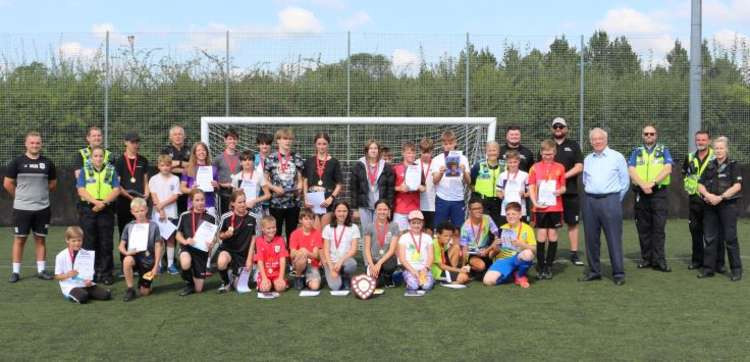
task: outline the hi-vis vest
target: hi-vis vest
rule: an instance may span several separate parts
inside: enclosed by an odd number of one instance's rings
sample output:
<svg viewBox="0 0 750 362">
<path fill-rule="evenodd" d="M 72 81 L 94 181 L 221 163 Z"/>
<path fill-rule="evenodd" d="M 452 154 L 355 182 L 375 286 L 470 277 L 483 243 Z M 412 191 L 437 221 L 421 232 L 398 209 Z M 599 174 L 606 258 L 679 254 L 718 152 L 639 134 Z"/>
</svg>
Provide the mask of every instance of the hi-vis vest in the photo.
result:
<svg viewBox="0 0 750 362">
<path fill-rule="evenodd" d="M 496 183 L 499 178 L 500 173 L 502 173 L 504 169 L 504 165 L 498 159 L 498 165 L 494 170 L 489 167 L 487 161 L 481 161 L 479 165 L 479 169 L 474 188 L 474 192 L 478 193 L 485 197 L 496 197 L 495 191 L 496 189 Z"/>
<path fill-rule="evenodd" d="M 84 166 L 89 162 L 91 154 L 91 149 L 88 147 L 79 150 L 79 152 L 83 160 L 83 164 Z M 110 162 L 110 153 L 108 150 L 104 150 L 104 156 L 103 163 L 106 164 Z"/>
<path fill-rule="evenodd" d="M 114 167 L 110 164 L 105 165 L 102 170 L 98 171 L 95 170 L 91 163 L 84 164 L 84 173 L 85 189 L 95 200 L 104 200 L 114 189 L 111 184 L 115 171 Z"/>
<path fill-rule="evenodd" d="M 688 153 L 688 172 L 683 179 L 683 185 L 686 192 L 690 195 L 696 195 L 697 193 L 698 180 L 705 170 L 707 166 L 715 157 L 713 150 L 708 147 L 708 153 L 701 167 L 699 158 L 693 153 Z"/>
<path fill-rule="evenodd" d="M 649 154 L 644 146 L 639 146 L 636 150 L 639 152 L 636 160 L 636 166 L 635 168 L 637 173 L 641 179 L 647 182 L 653 182 L 657 176 L 662 170 L 665 164 L 664 153 L 665 147 L 658 143 L 650 154 Z M 671 177 L 668 175 L 656 185 L 665 186 L 669 185 Z"/>
</svg>

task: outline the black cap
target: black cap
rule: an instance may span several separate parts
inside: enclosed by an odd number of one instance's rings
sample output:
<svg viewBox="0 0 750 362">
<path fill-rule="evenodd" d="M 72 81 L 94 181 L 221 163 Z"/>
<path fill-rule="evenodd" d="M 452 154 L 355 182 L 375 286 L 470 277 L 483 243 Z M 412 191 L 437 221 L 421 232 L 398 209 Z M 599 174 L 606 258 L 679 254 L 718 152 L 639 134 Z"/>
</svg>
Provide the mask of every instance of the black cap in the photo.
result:
<svg viewBox="0 0 750 362">
<path fill-rule="evenodd" d="M 140 141 L 140 138 L 137 132 L 128 132 L 124 135 L 124 139 L 125 141 L 138 142 Z"/>
</svg>

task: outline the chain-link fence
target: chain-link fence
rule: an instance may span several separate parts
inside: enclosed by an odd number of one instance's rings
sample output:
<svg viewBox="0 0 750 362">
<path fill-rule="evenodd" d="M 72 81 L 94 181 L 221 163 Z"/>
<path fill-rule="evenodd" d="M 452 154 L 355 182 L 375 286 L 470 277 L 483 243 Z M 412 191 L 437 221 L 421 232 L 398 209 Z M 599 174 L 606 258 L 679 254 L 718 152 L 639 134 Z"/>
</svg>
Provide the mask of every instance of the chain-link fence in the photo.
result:
<svg viewBox="0 0 750 362">
<path fill-rule="evenodd" d="M 654 39 L 613 37 L 599 31 L 590 36 L 557 37 L 458 34 L 438 35 L 349 33 L 321 34 L 178 33 L 0 34 L 0 147 L 0 161 L 5 162 L 23 151 L 23 135 L 29 130 L 40 130 L 45 138 L 45 153 L 62 166 L 70 164 L 75 150 L 83 145 L 86 127 L 94 125 L 104 128 L 108 146 L 117 153 L 122 150 L 122 134 L 133 129 L 142 133 L 142 153 L 152 158 L 167 141 L 167 131 L 171 124 L 183 124 L 191 141 L 198 140 L 200 116 L 489 116 L 498 118 L 498 137 L 502 142 L 505 125 L 516 124 L 522 126 L 524 143 L 535 149 L 549 133 L 549 121 L 556 115 L 568 119 L 571 137 L 581 140 L 589 128 L 601 125 L 610 131 L 611 146 L 625 153 L 640 142 L 640 129 L 646 122 L 656 122 L 661 140 L 673 150 L 674 157 L 684 157 L 688 147 L 688 50 L 677 43 L 666 56 L 634 50 Z M 739 38 L 733 45 L 705 42 L 703 58 L 703 126 L 714 134 L 727 134 L 732 141 L 734 157 L 750 162 L 750 133 L 745 131 L 750 123 L 750 45 Z"/>
</svg>

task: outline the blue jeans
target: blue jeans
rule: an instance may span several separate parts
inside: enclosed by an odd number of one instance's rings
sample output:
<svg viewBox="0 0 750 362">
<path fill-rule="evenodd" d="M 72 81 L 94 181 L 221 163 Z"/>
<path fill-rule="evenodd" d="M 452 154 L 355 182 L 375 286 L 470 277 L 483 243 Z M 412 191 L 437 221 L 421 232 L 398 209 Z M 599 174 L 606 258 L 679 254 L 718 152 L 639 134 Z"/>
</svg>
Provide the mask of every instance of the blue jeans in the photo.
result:
<svg viewBox="0 0 750 362">
<path fill-rule="evenodd" d="M 447 201 L 436 196 L 435 207 L 435 215 L 433 228 L 435 229 L 444 221 L 448 220 L 456 227 L 461 227 L 466 217 L 465 204 L 463 200 L 459 201 Z"/>
</svg>

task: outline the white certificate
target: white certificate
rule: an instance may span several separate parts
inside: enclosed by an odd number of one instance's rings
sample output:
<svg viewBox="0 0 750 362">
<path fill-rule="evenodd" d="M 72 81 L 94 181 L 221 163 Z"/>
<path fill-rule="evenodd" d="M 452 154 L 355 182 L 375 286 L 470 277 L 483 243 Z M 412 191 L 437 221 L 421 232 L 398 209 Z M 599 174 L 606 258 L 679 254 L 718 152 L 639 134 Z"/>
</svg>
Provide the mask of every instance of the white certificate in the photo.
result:
<svg viewBox="0 0 750 362">
<path fill-rule="evenodd" d="M 236 287 L 236 291 L 241 294 L 246 293 L 252 291 L 249 287 L 250 271 L 246 268 L 242 267 L 241 270 L 240 275 L 238 279 Z"/>
<path fill-rule="evenodd" d="M 168 219 L 161 220 L 158 213 L 154 213 L 152 220 L 157 224 L 159 228 L 160 236 L 165 240 L 169 239 L 176 230 L 176 226 Z"/>
<path fill-rule="evenodd" d="M 320 215 L 324 214 L 327 212 L 326 208 L 320 206 L 325 200 L 324 192 L 308 192 L 306 195 L 307 203 L 311 204 L 313 213 Z"/>
<path fill-rule="evenodd" d="M 206 221 L 205 221 L 200 224 L 193 238 L 195 242 L 192 246 L 200 250 L 208 252 L 208 243 L 213 241 L 216 233 L 217 227 L 216 225 Z"/>
<path fill-rule="evenodd" d="M 195 180 L 197 187 L 201 190 L 205 192 L 213 192 L 214 190 L 212 185 L 213 177 L 213 166 L 199 166 L 197 171 Z"/>
<path fill-rule="evenodd" d="M 421 183 L 421 179 L 422 175 L 420 171 L 421 171 L 418 165 L 408 165 L 405 171 L 405 177 L 404 182 L 407 186 L 410 191 L 416 191 L 419 187 Z"/>
<path fill-rule="evenodd" d="M 94 271 L 95 251 L 80 249 L 77 254 L 75 260 L 73 268 L 74 270 L 78 271 L 78 276 L 77 274 L 76 279 L 88 280 L 94 280 Z"/>
<path fill-rule="evenodd" d="M 315 290 L 301 290 L 299 294 L 300 297 L 316 297 L 320 295 L 320 291 L 319 290 L 313 291 Z"/>
<path fill-rule="evenodd" d="M 516 231 L 512 229 L 501 229 L 501 234 L 500 238 L 501 242 L 501 248 L 505 249 L 517 251 L 518 249 L 513 243 L 518 237 Z"/>
<path fill-rule="evenodd" d="M 244 180 L 242 180 L 241 184 L 241 188 L 244 192 L 246 197 L 246 201 L 251 201 L 257 198 L 258 193 L 257 188 L 256 182 L 252 181 Z"/>
<path fill-rule="evenodd" d="M 513 179 L 508 179 L 505 184 L 503 191 L 504 200 L 508 203 L 511 202 L 521 202 L 521 194 L 522 190 L 521 183 Z"/>
<path fill-rule="evenodd" d="M 151 224 L 145 223 L 134 223 L 130 229 L 128 240 L 128 250 L 138 252 L 146 251 L 148 245 L 149 225 Z"/>
<path fill-rule="evenodd" d="M 557 198 L 554 193 L 556 190 L 556 180 L 544 180 L 539 183 L 538 199 L 538 203 L 542 205 L 551 206 L 555 206 L 556 204 Z"/>
</svg>

